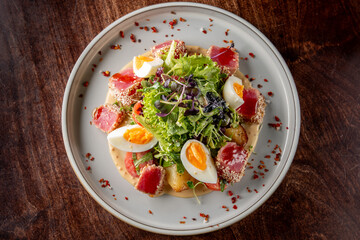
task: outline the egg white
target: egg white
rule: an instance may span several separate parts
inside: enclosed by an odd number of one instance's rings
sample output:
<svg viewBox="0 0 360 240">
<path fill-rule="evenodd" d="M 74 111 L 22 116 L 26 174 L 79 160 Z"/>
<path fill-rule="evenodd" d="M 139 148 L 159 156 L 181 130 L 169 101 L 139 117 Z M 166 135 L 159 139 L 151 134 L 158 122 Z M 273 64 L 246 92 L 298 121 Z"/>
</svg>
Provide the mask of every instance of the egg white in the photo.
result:
<svg viewBox="0 0 360 240">
<path fill-rule="evenodd" d="M 217 175 L 217 171 L 209 151 L 205 145 L 199 141 L 192 139 L 190 139 L 185 143 L 180 152 L 181 160 L 185 168 L 190 175 L 199 181 L 206 183 L 217 183 L 218 178 Z M 207 166 L 205 170 L 201 170 L 192 165 L 188 160 L 186 156 L 186 150 L 188 146 L 191 142 L 195 142 L 200 143 L 206 155 L 206 166 Z"/>
<path fill-rule="evenodd" d="M 135 62 L 135 58 L 134 56 L 133 64 L 133 68 L 135 75 L 139 77 L 144 78 L 150 77 L 150 76 L 155 74 L 158 68 L 162 66 L 164 62 L 162 59 L 158 58 L 154 58 L 154 60 L 149 62 L 144 62 L 142 66 L 138 69 L 136 69 Z"/>
<path fill-rule="evenodd" d="M 145 144 L 140 144 L 132 143 L 126 140 L 123 136 L 127 129 L 138 128 L 142 128 L 141 126 L 137 125 L 131 125 L 127 126 L 121 127 L 111 132 L 110 133 L 107 137 L 107 138 L 111 145 L 119 149 L 120 150 L 128 152 L 135 152 L 133 153 L 139 152 L 143 152 L 152 148 L 156 145 L 158 141 L 155 137 L 149 142 Z"/>
<path fill-rule="evenodd" d="M 241 106 L 244 102 L 244 100 L 236 94 L 236 93 L 233 86 L 235 82 L 236 83 L 239 83 L 237 84 L 243 85 L 242 80 L 234 76 L 230 76 L 226 81 L 224 85 L 223 92 L 223 97 L 224 99 L 229 105 L 231 107 L 234 109 L 236 109 Z"/>
</svg>

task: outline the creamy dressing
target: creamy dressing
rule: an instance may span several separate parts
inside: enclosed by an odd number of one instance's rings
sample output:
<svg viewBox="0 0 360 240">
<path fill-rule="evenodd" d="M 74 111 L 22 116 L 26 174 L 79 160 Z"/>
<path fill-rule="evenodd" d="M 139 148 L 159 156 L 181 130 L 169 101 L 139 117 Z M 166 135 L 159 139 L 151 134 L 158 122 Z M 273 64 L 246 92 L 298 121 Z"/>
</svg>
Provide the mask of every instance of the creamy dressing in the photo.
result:
<svg viewBox="0 0 360 240">
<path fill-rule="evenodd" d="M 123 178 L 128 181 L 131 185 L 135 186 L 138 178 L 135 178 L 128 173 L 125 167 L 124 160 L 126 152 L 124 152 L 114 147 L 108 142 L 109 147 L 109 151 L 115 165 L 118 170 Z M 242 124 L 248 136 L 248 141 L 245 148 L 249 153 L 249 159 L 251 154 L 255 148 L 260 130 L 260 125 L 258 124 L 244 123 L 246 124 Z M 178 197 L 187 198 L 194 197 L 193 190 L 191 189 L 186 190 L 179 192 L 174 191 L 165 180 L 164 189 L 163 194 L 167 194 Z M 186 46 L 189 55 L 198 54 L 206 55 L 207 49 L 202 48 L 197 46 Z M 237 69 L 234 75 L 242 80 L 245 89 L 251 88 L 251 84 L 249 80 Z M 196 187 L 196 194 L 199 196 L 212 192 L 212 190 L 207 189 L 202 183 Z M 116 102 L 115 97 L 114 99 L 109 89 L 106 97 L 105 104 L 112 104 Z M 124 126 L 128 125 L 132 118 L 129 115 L 123 122 L 120 126 Z M 131 61 L 123 67 L 123 69 L 132 68 L 133 62 Z M 151 52 L 149 51 L 145 53 L 144 52 L 143 56 L 150 56 Z"/>
</svg>

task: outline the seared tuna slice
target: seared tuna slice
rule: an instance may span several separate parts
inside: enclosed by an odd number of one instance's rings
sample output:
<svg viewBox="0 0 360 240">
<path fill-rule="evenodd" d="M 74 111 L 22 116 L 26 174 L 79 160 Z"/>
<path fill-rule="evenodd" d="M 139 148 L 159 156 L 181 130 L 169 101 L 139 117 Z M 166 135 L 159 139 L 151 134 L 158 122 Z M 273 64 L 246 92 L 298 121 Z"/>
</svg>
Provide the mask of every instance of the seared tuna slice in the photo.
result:
<svg viewBox="0 0 360 240">
<path fill-rule="evenodd" d="M 265 106 L 266 108 L 265 98 L 260 94 L 259 90 L 252 88 L 250 89 L 244 89 L 243 92 L 243 97 L 244 103 L 238 108 L 236 110 L 239 114 L 246 122 L 250 122 L 259 124 L 262 123 L 264 115 L 265 115 Z"/>
<path fill-rule="evenodd" d="M 113 75 L 109 80 L 109 87 L 111 91 L 111 92 L 115 99 L 122 103 L 123 106 L 128 106 L 137 102 L 141 97 L 141 93 L 136 90 L 141 88 L 141 84 L 142 78 L 137 77 L 134 73 L 132 68 L 129 68 Z"/>
<path fill-rule="evenodd" d="M 232 75 L 239 67 L 239 57 L 238 53 L 234 50 L 235 49 L 230 47 L 226 48 L 223 48 L 215 46 L 211 46 L 208 50 L 207 55 L 214 61 L 218 63 L 222 71 L 223 72 L 229 75 Z"/>
<path fill-rule="evenodd" d="M 148 194 L 155 195 L 159 194 L 163 190 L 163 186 L 165 177 L 165 170 L 163 167 L 154 165 L 146 165 L 141 171 L 139 179 L 136 185 L 135 186 L 136 189 L 140 191 Z"/>
<path fill-rule="evenodd" d="M 173 40 L 170 40 L 165 42 L 164 42 L 153 47 L 152 47 L 151 51 L 154 57 L 158 57 L 159 58 L 161 57 L 163 53 L 167 52 L 170 48 L 170 46 Z M 174 40 L 177 44 L 176 45 L 174 58 L 177 59 L 182 55 L 182 56 L 187 52 L 186 47 L 184 42 L 179 40 Z"/>
<path fill-rule="evenodd" d="M 125 110 L 120 109 L 118 106 L 114 105 L 107 104 L 101 106 L 97 108 L 93 111 L 92 116 L 93 118 L 92 123 L 101 130 L 107 133 L 109 133 L 118 127 L 121 122 L 122 122 L 126 115 Z"/>
<path fill-rule="evenodd" d="M 135 165 L 134 166 L 133 154 L 132 152 L 127 152 L 125 156 L 124 161 L 125 167 L 127 171 L 131 176 L 135 178 L 139 177 L 139 175 L 137 173 Z M 139 167 L 140 170 L 146 166 L 149 165 L 154 164 L 154 160 L 150 160 L 140 164 Z M 136 159 L 139 159 L 149 152 L 150 151 L 144 151 L 146 152 L 142 152 L 134 153 L 135 155 L 136 153 Z"/>
<path fill-rule="evenodd" d="M 224 179 L 229 183 L 239 182 L 241 179 L 247 163 L 248 157 L 248 152 L 242 147 L 233 142 L 229 142 L 219 150 L 217 157 L 215 162 L 219 176 Z"/>
</svg>

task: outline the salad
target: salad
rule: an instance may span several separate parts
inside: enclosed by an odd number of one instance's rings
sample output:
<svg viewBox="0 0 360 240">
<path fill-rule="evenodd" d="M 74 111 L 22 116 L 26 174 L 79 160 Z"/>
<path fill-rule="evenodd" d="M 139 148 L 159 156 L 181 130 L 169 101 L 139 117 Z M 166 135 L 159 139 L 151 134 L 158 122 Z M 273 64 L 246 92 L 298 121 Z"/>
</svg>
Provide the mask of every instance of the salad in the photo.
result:
<svg viewBox="0 0 360 240">
<path fill-rule="evenodd" d="M 106 103 L 93 111 L 93 124 L 108 134 L 111 155 L 121 174 L 138 190 L 152 196 L 168 193 L 179 196 L 194 196 L 187 193 L 204 194 L 213 190 L 224 191 L 228 184 L 239 182 L 244 174 L 247 162 L 255 146 L 265 112 L 265 100 L 258 90 L 251 87 L 250 83 L 238 69 L 239 56 L 233 45 L 224 48 L 212 46 L 208 49 L 192 46 L 186 46 L 183 41 L 173 40 L 154 46 L 151 51 L 143 55 L 134 57 L 133 61 L 109 79 L 109 91 Z"/>
</svg>

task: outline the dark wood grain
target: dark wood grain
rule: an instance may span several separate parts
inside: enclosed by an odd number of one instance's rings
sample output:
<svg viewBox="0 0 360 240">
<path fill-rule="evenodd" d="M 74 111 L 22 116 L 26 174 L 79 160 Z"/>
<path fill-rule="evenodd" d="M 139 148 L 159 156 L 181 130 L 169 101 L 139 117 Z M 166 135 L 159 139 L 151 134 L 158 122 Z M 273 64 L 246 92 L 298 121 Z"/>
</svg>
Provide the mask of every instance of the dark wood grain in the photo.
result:
<svg viewBox="0 0 360 240">
<path fill-rule="evenodd" d="M 1 146 L 0 173 L 1 184 L 0 191 L 0 238 L 7 239 L 169 239 L 173 237 L 149 233 L 133 227 L 115 218 L 96 203 L 79 183 L 69 163 L 63 144 L 61 129 L 61 109 L 64 90 L 71 70 L 80 54 L 87 45 L 101 30 L 120 17 L 135 10 L 161 1 L 102 0 L 96 1 L 32 1 L 6 0 L 0 2 L 0 93 Z M 197 1 L 223 8 L 244 18 L 265 34 L 280 51 L 293 74 L 300 98 L 302 126 L 298 150 L 292 165 L 282 184 L 266 203 L 245 219 L 227 228 L 208 234 L 184 238 L 192 239 L 360 239 L 360 130 L 360 2 L 355 0 L 305 1 L 271 1 L 249 0 L 243 1 Z"/>
</svg>

